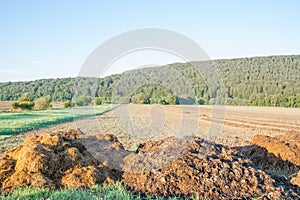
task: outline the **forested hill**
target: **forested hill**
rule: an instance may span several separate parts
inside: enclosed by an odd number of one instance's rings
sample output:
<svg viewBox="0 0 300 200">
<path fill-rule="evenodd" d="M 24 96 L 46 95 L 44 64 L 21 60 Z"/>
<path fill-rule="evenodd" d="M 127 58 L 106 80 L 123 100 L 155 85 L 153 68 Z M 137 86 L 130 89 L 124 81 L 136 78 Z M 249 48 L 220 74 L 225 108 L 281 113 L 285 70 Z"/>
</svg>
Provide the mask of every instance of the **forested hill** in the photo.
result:
<svg viewBox="0 0 300 200">
<path fill-rule="evenodd" d="M 291 55 L 287 56 L 278 56 L 230 59 L 199 62 L 170 64 L 162 67 L 148 68 L 127 71 L 121 74 L 109 76 L 104 78 L 85 78 L 81 77 L 73 78 L 44 79 L 26 82 L 12 82 L 0 83 L 0 100 L 4 101 L 11 100 L 17 100 L 22 94 L 27 92 L 35 99 L 42 96 L 49 95 L 53 101 L 59 101 L 72 100 L 75 102 L 80 100 L 86 103 L 96 100 L 101 103 L 141 103 L 150 104 L 154 103 L 167 104 L 216 104 L 239 105 L 272 106 L 300 107 L 300 55 Z"/>
</svg>

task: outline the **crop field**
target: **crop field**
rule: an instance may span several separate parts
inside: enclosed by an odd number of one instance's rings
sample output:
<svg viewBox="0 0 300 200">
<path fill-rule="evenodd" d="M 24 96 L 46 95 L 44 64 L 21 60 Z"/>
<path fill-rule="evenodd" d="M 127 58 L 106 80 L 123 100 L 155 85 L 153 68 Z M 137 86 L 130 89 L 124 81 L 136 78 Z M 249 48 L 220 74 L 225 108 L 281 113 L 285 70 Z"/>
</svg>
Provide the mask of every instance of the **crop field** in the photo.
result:
<svg viewBox="0 0 300 200">
<path fill-rule="evenodd" d="M 86 107 L 64 108 L 55 108 L 47 110 L 39 111 L 32 111 L 10 112 L 4 112 L 0 113 L 0 135 L 10 135 L 35 129 L 43 128 L 54 125 L 72 121 L 83 117 L 99 115 L 104 113 L 111 109 L 111 106 L 90 106 Z"/>
</svg>

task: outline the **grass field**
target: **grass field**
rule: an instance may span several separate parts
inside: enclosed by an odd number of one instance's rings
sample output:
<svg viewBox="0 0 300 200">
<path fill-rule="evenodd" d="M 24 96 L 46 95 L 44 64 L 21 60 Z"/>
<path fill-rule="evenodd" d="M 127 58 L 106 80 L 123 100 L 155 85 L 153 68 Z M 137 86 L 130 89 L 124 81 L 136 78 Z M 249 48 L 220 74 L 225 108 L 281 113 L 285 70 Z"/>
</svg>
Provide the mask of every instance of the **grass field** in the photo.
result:
<svg viewBox="0 0 300 200">
<path fill-rule="evenodd" d="M 47 110 L 39 111 L 32 111 L 10 112 L 0 112 L 0 135 L 9 135 L 16 134 L 20 132 L 28 131 L 29 130 L 42 128 L 71 121 L 85 117 L 90 116 L 99 115 L 111 110 L 112 106 L 109 105 L 105 106 L 92 106 L 71 108 L 55 108 Z"/>
</svg>

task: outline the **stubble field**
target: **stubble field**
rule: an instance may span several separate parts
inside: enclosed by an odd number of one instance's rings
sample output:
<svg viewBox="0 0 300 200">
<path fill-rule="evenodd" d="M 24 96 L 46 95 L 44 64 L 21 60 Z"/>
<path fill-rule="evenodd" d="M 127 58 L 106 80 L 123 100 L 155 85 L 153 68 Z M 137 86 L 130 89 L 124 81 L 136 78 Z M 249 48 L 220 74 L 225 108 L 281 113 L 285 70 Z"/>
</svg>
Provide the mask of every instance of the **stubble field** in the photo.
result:
<svg viewBox="0 0 300 200">
<path fill-rule="evenodd" d="M 170 105 L 165 106 L 159 105 L 145 105 L 128 104 L 121 105 L 110 111 L 102 115 L 91 117 L 38 130 L 27 132 L 30 134 L 38 134 L 47 131 L 66 130 L 74 128 L 78 128 L 86 134 L 95 134 L 102 133 L 113 134 L 117 136 L 126 143 L 135 142 L 152 139 L 157 140 L 173 135 L 179 137 L 187 135 L 194 135 L 213 140 L 218 143 L 230 146 L 246 145 L 250 143 L 253 136 L 260 134 L 262 135 L 275 136 L 283 134 L 291 130 L 300 130 L 300 114 L 299 109 L 295 108 L 252 107 L 214 106 L 198 106 L 180 105 L 176 106 Z"/>
</svg>

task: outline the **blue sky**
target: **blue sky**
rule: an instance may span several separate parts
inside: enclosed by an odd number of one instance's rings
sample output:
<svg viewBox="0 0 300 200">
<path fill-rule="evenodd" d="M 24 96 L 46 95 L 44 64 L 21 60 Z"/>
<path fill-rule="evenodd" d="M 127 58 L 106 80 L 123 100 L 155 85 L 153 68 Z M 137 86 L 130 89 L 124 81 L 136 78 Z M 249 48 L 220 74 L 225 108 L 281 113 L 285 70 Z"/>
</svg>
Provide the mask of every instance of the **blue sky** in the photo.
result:
<svg viewBox="0 0 300 200">
<path fill-rule="evenodd" d="M 168 0 L 136 1 L 132 0 L 124 1 L 100 1 L 42 0 L 38 1 L 32 0 L 0 0 L 0 81 L 32 80 L 40 78 L 77 76 L 81 66 L 90 53 L 103 42 L 120 33 L 141 28 L 159 28 L 172 30 L 183 34 L 197 42 L 207 53 L 212 59 L 272 55 L 300 54 L 300 23 L 299 1 L 286 1 L 272 0 L 260 1 L 256 0 L 248 1 L 202 1 L 192 0 L 184 1 Z M 162 64 L 178 60 L 169 56 L 155 56 L 165 58 L 165 60 L 159 59 L 149 63 L 150 54 L 144 63 L 131 61 L 137 65 Z M 123 59 L 127 67 L 132 68 L 139 66 L 131 66 L 129 59 Z M 112 73 L 124 71 L 126 69 L 116 66 Z M 136 56 L 130 56 L 132 60 Z"/>
</svg>

